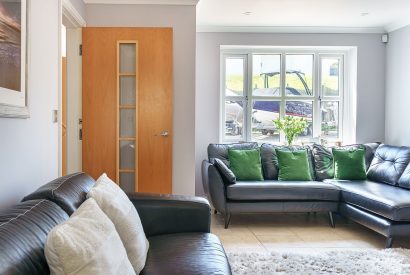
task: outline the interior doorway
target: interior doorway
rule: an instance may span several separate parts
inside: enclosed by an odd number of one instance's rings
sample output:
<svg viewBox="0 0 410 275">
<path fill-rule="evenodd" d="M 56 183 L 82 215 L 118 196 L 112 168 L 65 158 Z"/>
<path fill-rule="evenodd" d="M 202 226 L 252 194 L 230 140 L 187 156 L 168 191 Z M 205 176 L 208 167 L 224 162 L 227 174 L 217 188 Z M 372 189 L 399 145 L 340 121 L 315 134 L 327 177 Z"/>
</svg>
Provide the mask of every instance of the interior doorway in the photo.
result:
<svg viewBox="0 0 410 275">
<path fill-rule="evenodd" d="M 62 1 L 62 23 L 60 35 L 61 51 L 60 71 L 61 75 L 60 85 L 61 85 L 59 105 L 59 129 L 60 175 L 64 175 L 80 171 L 82 171 L 82 159 L 81 155 L 82 149 L 82 116 L 81 112 L 82 108 L 82 58 L 81 54 L 82 34 L 82 29 L 85 25 L 85 21 L 82 18 L 71 5 L 70 1 Z"/>
</svg>

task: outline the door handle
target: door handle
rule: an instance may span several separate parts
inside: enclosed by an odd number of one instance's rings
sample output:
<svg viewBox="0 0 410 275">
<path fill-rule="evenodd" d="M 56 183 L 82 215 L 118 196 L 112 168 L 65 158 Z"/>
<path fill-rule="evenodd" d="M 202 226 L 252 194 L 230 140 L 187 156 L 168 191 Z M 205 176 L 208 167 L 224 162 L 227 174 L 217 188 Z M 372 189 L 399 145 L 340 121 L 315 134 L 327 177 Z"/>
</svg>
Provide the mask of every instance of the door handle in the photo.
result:
<svg viewBox="0 0 410 275">
<path fill-rule="evenodd" d="M 162 132 L 158 135 L 155 136 L 157 136 L 168 137 L 169 136 L 169 132 L 168 131 L 164 131 Z"/>
</svg>

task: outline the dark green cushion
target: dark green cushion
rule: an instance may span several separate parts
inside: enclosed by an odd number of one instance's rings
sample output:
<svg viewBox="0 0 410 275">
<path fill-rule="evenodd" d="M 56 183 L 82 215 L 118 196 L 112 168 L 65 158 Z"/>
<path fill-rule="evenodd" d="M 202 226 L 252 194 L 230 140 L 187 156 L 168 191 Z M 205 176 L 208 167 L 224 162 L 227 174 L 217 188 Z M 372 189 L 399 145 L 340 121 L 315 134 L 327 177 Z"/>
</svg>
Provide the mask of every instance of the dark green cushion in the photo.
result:
<svg viewBox="0 0 410 275">
<path fill-rule="evenodd" d="M 365 155 L 366 151 L 362 148 L 340 149 L 333 148 L 332 151 L 334 162 L 334 168 L 335 172 L 334 177 L 339 180 L 366 180 L 366 170 Z"/>
<path fill-rule="evenodd" d="M 276 149 L 276 153 L 278 160 L 279 168 L 279 172 L 278 179 L 282 181 L 309 181 L 313 180 L 310 170 L 310 167 L 308 159 L 308 153 L 306 149 L 293 151 L 283 150 Z"/>
<path fill-rule="evenodd" d="M 228 152 L 230 165 L 230 169 L 235 175 L 237 180 L 263 180 L 261 161 L 260 154 L 260 150 L 258 147 L 257 149 L 241 150 L 229 149 Z"/>
</svg>

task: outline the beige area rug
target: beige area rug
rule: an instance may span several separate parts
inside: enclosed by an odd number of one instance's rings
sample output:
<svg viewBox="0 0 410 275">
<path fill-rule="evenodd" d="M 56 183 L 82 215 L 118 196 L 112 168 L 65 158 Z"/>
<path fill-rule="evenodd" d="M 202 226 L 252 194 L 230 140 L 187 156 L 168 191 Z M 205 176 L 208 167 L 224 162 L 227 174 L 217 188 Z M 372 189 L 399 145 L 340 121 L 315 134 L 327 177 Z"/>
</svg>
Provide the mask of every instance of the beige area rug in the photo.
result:
<svg viewBox="0 0 410 275">
<path fill-rule="evenodd" d="M 232 271 L 234 275 L 250 274 L 260 275 L 271 274 L 307 274 L 369 274 L 376 275 L 381 274 L 385 275 L 396 274 L 410 274 L 410 249 L 390 249 L 378 250 L 374 249 L 352 250 L 338 250 L 319 253 L 311 255 L 304 253 L 279 253 L 273 252 L 270 254 L 246 253 L 228 253 L 228 257 L 231 265 Z"/>
</svg>

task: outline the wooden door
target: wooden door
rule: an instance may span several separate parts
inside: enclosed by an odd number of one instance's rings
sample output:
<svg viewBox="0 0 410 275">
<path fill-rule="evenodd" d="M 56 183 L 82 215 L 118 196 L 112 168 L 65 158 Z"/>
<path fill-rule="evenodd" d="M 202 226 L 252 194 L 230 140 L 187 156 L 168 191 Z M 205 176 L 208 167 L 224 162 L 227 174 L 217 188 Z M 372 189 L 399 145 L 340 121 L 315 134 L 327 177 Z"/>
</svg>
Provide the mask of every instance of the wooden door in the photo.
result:
<svg viewBox="0 0 410 275">
<path fill-rule="evenodd" d="M 138 42 L 138 97 L 137 108 L 138 162 L 137 166 L 138 172 L 138 192 L 167 193 L 172 193 L 172 138 L 173 134 L 172 119 L 173 109 L 172 105 L 173 97 L 173 56 L 172 39 L 173 33 L 171 28 L 83 28 L 83 144 L 82 148 L 83 170 L 95 178 L 106 172 L 111 179 L 116 179 L 116 139 L 118 118 L 117 113 L 117 41 L 132 40 Z M 168 135 L 160 134 L 168 131 Z"/>
<path fill-rule="evenodd" d="M 67 105 L 66 107 L 67 101 L 67 59 L 66 57 L 62 57 L 62 125 L 61 123 L 62 131 L 62 176 L 66 175 L 67 173 Z"/>
</svg>

